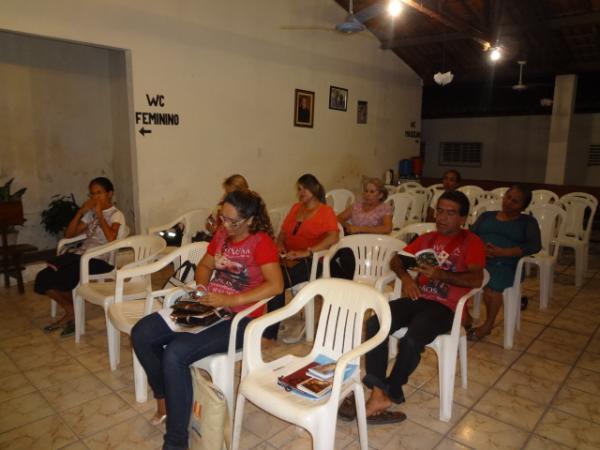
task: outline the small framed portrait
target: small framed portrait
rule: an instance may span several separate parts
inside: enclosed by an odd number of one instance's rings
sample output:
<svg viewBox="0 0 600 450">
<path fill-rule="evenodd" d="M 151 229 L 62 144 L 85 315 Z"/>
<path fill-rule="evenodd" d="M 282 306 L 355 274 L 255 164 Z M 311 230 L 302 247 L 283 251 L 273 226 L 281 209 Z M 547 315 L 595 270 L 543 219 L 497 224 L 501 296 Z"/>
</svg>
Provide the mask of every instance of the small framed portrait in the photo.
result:
<svg viewBox="0 0 600 450">
<path fill-rule="evenodd" d="M 314 105 L 315 93 L 310 91 L 295 89 L 294 124 L 296 126 L 313 128 L 314 112 Z"/>
<path fill-rule="evenodd" d="M 348 90 L 343 88 L 334 86 L 330 86 L 329 104 L 329 108 L 334 110 L 347 111 Z"/>
<path fill-rule="evenodd" d="M 367 123 L 368 111 L 368 103 L 369 102 L 365 101 L 358 100 L 357 105 L 357 123 L 360 124 L 365 124 Z"/>
</svg>

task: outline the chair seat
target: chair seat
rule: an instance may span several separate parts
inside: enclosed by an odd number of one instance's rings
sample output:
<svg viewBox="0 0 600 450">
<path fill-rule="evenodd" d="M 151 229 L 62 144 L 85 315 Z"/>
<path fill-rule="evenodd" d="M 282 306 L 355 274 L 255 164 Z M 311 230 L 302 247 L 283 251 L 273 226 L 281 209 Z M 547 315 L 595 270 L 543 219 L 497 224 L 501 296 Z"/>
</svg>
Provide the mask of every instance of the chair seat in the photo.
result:
<svg viewBox="0 0 600 450">
<path fill-rule="evenodd" d="M 120 331 L 130 335 L 133 327 L 141 318 L 145 316 L 145 299 L 141 300 L 134 300 L 112 304 L 109 309 L 109 317 L 114 327 Z M 157 300 L 153 300 L 152 312 L 156 312 L 162 308 L 162 304 Z"/>
<path fill-rule="evenodd" d="M 278 384 L 278 378 L 289 374 L 312 362 L 312 357 L 296 358 L 291 356 L 287 364 L 279 364 L 275 370 L 262 370 L 251 373 L 244 378 L 244 383 L 240 385 L 242 395 L 260 408 L 269 411 L 277 411 L 278 418 L 294 423 L 301 424 L 306 422 L 308 418 L 316 419 L 315 412 L 321 408 L 326 413 L 329 395 L 317 400 L 310 399 L 286 390 Z M 344 398 L 351 390 L 353 382 L 358 382 L 355 375 L 344 383 L 340 398 Z"/>
<path fill-rule="evenodd" d="M 102 282 L 88 283 L 81 285 L 76 288 L 77 294 L 86 300 L 97 305 L 102 306 L 112 303 L 114 299 L 115 287 L 115 281 L 100 281 Z M 146 296 L 146 283 L 142 278 L 125 283 L 124 286 L 123 300 L 129 300 L 138 299 Z"/>
</svg>

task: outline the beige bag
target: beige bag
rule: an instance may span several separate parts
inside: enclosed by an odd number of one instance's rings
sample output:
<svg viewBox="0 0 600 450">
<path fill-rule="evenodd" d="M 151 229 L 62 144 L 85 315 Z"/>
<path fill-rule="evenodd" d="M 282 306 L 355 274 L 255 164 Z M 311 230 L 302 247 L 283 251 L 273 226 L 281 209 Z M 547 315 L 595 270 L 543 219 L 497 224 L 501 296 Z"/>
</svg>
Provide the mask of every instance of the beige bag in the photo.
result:
<svg viewBox="0 0 600 450">
<path fill-rule="evenodd" d="M 190 450 L 222 450 L 231 448 L 231 432 L 226 399 L 224 395 L 218 387 L 209 381 L 207 376 L 204 371 L 198 368 L 191 368 L 193 388 L 193 404 L 189 430 L 190 440 Z"/>
</svg>

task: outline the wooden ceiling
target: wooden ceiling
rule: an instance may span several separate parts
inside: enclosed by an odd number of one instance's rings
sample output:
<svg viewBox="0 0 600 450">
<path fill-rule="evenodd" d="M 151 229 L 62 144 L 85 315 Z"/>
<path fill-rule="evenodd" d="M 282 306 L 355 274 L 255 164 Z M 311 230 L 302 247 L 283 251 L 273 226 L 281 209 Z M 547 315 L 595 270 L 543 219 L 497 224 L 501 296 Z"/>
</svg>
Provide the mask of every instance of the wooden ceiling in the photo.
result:
<svg viewBox="0 0 600 450">
<path fill-rule="evenodd" d="M 385 11 L 387 0 L 354 0 L 354 11 L 357 18 L 364 23 L 370 32 L 378 38 L 383 48 L 392 50 L 422 78 L 426 86 L 434 85 L 433 74 L 450 70 L 455 74 L 453 84 L 478 85 L 491 82 L 498 86 L 504 84 L 509 87 L 517 83 L 519 70 L 517 60 L 527 60 L 523 76 L 525 83 L 551 84 L 557 74 L 600 75 L 600 0 L 402 0 L 403 9 L 400 15 L 393 21 Z M 501 46 L 504 57 L 493 65 L 484 49 L 485 43 Z M 342 7 L 348 11 L 348 0 L 335 0 Z"/>
</svg>

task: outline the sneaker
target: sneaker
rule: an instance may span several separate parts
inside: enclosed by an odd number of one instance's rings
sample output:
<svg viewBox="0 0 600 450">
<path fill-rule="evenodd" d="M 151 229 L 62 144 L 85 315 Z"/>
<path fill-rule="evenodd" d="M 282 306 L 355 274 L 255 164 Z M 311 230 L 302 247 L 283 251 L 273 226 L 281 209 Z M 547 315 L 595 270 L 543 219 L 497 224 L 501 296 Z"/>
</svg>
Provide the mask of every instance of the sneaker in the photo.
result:
<svg viewBox="0 0 600 450">
<path fill-rule="evenodd" d="M 63 329 L 60 335 L 62 337 L 69 337 L 75 334 L 75 322 L 73 321 L 68 321 L 63 327 Z"/>
</svg>

